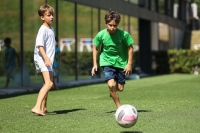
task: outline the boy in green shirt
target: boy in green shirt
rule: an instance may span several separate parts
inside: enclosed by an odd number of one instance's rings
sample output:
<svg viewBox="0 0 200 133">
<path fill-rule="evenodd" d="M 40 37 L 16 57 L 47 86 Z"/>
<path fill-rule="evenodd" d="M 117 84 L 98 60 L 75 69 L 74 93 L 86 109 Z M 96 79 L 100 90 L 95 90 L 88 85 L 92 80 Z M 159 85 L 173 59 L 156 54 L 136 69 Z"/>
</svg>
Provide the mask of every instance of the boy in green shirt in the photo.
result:
<svg viewBox="0 0 200 133">
<path fill-rule="evenodd" d="M 113 11 L 110 10 L 105 16 L 105 24 L 107 28 L 100 31 L 95 37 L 93 41 L 94 44 L 93 49 L 93 67 L 91 72 L 92 76 L 94 76 L 96 71 L 97 71 L 97 56 L 99 51 L 100 59 L 100 65 L 103 69 L 104 74 L 104 78 L 107 82 L 110 93 L 110 95 L 115 103 L 117 107 L 117 108 L 121 106 L 117 91 L 123 91 L 125 82 L 126 75 L 128 75 L 132 73 L 133 48 L 132 45 L 134 41 L 128 32 L 118 29 L 117 27 L 120 22 L 121 17 L 120 16 L 117 12 Z"/>
</svg>

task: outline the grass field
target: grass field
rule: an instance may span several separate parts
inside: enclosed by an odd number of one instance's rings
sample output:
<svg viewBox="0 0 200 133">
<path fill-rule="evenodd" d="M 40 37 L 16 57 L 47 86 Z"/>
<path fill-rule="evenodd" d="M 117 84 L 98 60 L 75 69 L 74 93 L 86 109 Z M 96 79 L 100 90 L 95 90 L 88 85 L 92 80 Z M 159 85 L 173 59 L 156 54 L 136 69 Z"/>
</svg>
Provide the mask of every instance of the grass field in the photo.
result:
<svg viewBox="0 0 200 133">
<path fill-rule="evenodd" d="M 1 97 L 0 102 L 0 133 L 20 133 L 24 132 L 37 133 L 199 133 L 200 129 L 200 118 L 199 114 L 200 110 L 200 88 L 199 90 L 200 82 L 200 76 L 180 74 L 175 74 L 173 75 L 167 75 L 143 78 L 139 80 L 128 80 L 125 86 L 125 90 L 119 94 L 122 104 L 129 104 L 133 105 L 137 108 L 139 117 L 135 126 L 126 129 L 121 127 L 115 122 L 114 115 L 116 108 L 112 100 L 109 96 L 108 90 L 106 84 L 99 84 L 62 89 L 57 91 L 49 91 L 48 110 L 50 113 L 43 117 L 37 116 L 31 113 L 30 109 L 34 106 L 37 97 L 37 93 L 28 94 L 9 97 Z"/>
</svg>

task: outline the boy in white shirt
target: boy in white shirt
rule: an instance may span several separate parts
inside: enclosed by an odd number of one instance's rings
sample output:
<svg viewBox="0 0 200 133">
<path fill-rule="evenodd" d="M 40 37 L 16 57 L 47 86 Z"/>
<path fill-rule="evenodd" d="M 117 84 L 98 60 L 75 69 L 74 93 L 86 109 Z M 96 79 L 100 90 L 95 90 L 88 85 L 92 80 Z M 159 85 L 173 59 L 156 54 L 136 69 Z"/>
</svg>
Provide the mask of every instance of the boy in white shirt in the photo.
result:
<svg viewBox="0 0 200 133">
<path fill-rule="evenodd" d="M 46 107 L 48 92 L 51 88 L 53 84 L 53 67 L 52 65 L 54 60 L 55 50 L 55 46 L 56 44 L 55 39 L 54 30 L 51 26 L 52 23 L 54 18 L 54 9 L 50 6 L 46 4 L 44 5 L 43 5 L 39 8 L 38 13 L 40 17 L 43 22 L 39 30 L 36 38 L 36 42 L 34 52 L 34 61 L 36 69 L 37 72 L 41 72 L 42 74 L 43 79 L 44 83 L 42 87 L 39 92 L 36 104 L 35 105 L 31 110 L 32 112 L 41 116 L 45 116 L 45 112 L 47 112 L 47 107 Z"/>
</svg>

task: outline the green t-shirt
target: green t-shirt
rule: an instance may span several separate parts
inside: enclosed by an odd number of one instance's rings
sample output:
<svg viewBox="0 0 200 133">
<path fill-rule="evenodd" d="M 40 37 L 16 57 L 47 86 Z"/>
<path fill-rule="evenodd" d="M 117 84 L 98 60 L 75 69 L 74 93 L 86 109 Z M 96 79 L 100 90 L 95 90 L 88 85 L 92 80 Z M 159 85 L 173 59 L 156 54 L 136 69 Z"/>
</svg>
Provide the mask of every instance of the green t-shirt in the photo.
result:
<svg viewBox="0 0 200 133">
<path fill-rule="evenodd" d="M 101 49 L 100 52 L 100 66 L 111 66 L 124 69 L 127 64 L 128 58 L 128 47 L 132 45 L 134 42 L 134 41 L 128 32 L 118 29 L 117 30 L 115 34 L 109 34 L 106 29 L 103 30 L 101 30 L 96 36 L 93 41 L 95 45 Z"/>
</svg>

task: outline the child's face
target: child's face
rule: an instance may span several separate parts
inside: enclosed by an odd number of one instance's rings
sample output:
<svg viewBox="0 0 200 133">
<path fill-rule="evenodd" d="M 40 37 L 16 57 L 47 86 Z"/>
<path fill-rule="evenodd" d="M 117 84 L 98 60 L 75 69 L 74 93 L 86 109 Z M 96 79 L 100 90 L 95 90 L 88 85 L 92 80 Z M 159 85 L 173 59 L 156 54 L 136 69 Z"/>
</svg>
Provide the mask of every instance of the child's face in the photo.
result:
<svg viewBox="0 0 200 133">
<path fill-rule="evenodd" d="M 116 31 L 118 24 L 113 20 L 110 21 L 110 22 L 106 24 L 108 31 L 110 34 L 114 34 Z"/>
<path fill-rule="evenodd" d="M 43 20 L 43 24 L 49 27 L 52 23 L 54 18 L 53 15 L 54 14 L 52 14 L 48 11 L 46 11 L 44 15 L 45 16 L 41 16 L 41 20 Z"/>
</svg>

